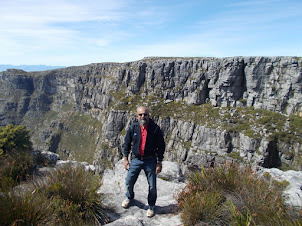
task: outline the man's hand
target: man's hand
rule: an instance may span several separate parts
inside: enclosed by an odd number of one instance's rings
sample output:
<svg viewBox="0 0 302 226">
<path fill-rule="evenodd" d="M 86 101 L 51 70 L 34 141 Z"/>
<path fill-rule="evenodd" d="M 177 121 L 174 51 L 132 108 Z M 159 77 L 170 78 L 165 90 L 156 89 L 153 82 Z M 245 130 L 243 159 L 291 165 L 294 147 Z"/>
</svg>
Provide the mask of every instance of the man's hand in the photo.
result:
<svg viewBox="0 0 302 226">
<path fill-rule="evenodd" d="M 160 162 L 158 162 L 156 166 L 156 174 L 159 174 L 162 170 L 162 163 Z"/>
<path fill-rule="evenodd" d="M 124 157 L 124 166 L 125 170 L 128 170 L 130 165 L 129 164 L 128 158 L 126 157 Z"/>
</svg>

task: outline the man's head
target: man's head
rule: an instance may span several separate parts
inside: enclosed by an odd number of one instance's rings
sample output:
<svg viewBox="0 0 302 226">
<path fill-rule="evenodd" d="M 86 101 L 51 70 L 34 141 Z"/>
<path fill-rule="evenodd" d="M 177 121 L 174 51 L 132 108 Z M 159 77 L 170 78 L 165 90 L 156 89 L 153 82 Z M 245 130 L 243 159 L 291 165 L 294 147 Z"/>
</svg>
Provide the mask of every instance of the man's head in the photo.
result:
<svg viewBox="0 0 302 226">
<path fill-rule="evenodd" d="M 139 107 L 137 109 L 137 116 L 136 114 L 139 124 L 142 126 L 144 126 L 148 124 L 149 122 L 149 112 L 147 108 L 143 106 Z"/>
</svg>

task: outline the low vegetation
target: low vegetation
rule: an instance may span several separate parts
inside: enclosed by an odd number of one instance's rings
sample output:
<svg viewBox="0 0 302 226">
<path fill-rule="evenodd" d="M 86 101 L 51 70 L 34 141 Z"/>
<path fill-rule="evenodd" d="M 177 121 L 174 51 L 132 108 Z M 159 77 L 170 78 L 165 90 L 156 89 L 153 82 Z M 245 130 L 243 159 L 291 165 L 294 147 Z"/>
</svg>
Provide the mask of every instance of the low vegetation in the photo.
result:
<svg viewBox="0 0 302 226">
<path fill-rule="evenodd" d="M 55 170 L 48 175 L 45 179 L 36 179 L 13 189 L 9 189 L 1 190 L 0 200 L 1 204 L 0 209 L 0 220 L 3 225 L 99 225 L 107 222 L 108 218 L 105 211 L 102 206 L 100 194 L 97 191 L 101 185 L 100 177 L 89 172 L 86 172 L 83 167 L 76 167 L 68 165 L 60 169 Z"/>
<path fill-rule="evenodd" d="M 288 117 L 279 113 L 262 109 L 255 109 L 252 107 L 214 107 L 209 103 L 198 105 L 190 104 L 190 105 L 183 101 L 172 101 L 166 104 L 164 99 L 151 94 L 146 96 L 142 92 L 132 96 L 125 96 L 125 88 L 123 88 L 112 94 L 114 98 L 114 102 L 111 102 L 110 108 L 121 110 L 134 111 L 137 106 L 141 105 L 145 105 L 149 106 L 153 117 L 158 118 L 156 117 L 166 118 L 170 117 L 185 121 L 191 121 L 197 124 L 204 125 L 208 127 L 221 129 L 222 130 L 227 130 L 230 132 L 241 132 L 247 136 L 255 138 L 261 137 L 267 134 L 272 139 L 276 138 L 283 142 L 290 144 L 294 142 L 302 143 L 302 118 L 296 115 L 291 115 Z"/>
<path fill-rule="evenodd" d="M 8 186 L 13 186 L 20 182 L 25 180 L 28 175 L 33 171 L 35 166 L 34 163 L 35 159 L 31 154 L 32 148 L 32 144 L 30 140 L 29 131 L 23 126 L 15 126 L 9 125 L 5 127 L 0 127 L 0 173 L 1 177 L 0 184 L 0 189 L 3 189 Z"/>
<path fill-rule="evenodd" d="M 236 165 L 232 164 L 230 165 L 224 165 L 213 168 L 204 169 L 200 172 L 196 172 L 191 175 L 185 188 L 178 194 L 177 199 L 178 205 L 181 211 L 181 218 L 184 225 L 194 225 L 203 222 L 213 225 L 301 225 L 301 221 L 302 213 L 295 210 L 291 209 L 285 205 L 282 195 L 283 189 L 288 185 L 288 181 L 278 182 L 273 180 L 267 175 L 261 178 L 257 177 L 256 173 L 249 167 L 243 169 Z"/>
<path fill-rule="evenodd" d="M 34 176 L 32 174 L 38 161 L 45 162 L 41 160 L 41 156 L 35 157 L 31 152 L 32 149 L 28 134 L 29 132 L 25 127 L 21 126 L 15 127 L 11 125 L 1 128 L 0 136 L 1 148 L 2 152 L 1 156 L 0 177 L 1 175 L 0 188 L 0 221 L 2 225 L 99 225 L 107 222 L 108 218 L 101 202 L 101 196 L 97 191 L 101 185 L 101 177 L 91 172 L 86 172 L 83 167 L 75 167 L 70 164 L 58 169 L 54 169 L 44 177 Z"/>
<path fill-rule="evenodd" d="M 269 141 L 276 141 L 278 146 L 287 147 L 282 150 L 283 154 L 290 156 L 293 158 L 292 169 L 298 169 L 302 161 L 302 153 L 293 151 L 293 147 L 297 144 L 302 144 L 302 118 L 293 114 L 288 117 L 280 113 L 262 109 L 256 109 L 252 107 L 215 107 L 208 103 L 200 105 L 189 104 L 184 101 L 168 101 L 153 94 L 147 95 L 141 92 L 134 95 L 125 96 L 125 86 L 118 91 L 112 94 L 114 99 L 111 103 L 110 108 L 117 110 L 134 111 L 137 106 L 141 105 L 145 105 L 149 106 L 151 110 L 151 114 L 153 118 L 163 118 L 161 119 L 171 118 L 188 122 L 191 122 L 197 125 L 203 125 L 209 128 L 213 128 L 221 131 L 225 130 L 231 133 L 241 133 L 248 137 L 254 138 L 260 142 L 264 136 Z M 240 100 L 240 102 L 245 102 L 244 100 Z"/>
<path fill-rule="evenodd" d="M 49 111 L 43 116 L 45 117 L 36 118 L 36 121 L 31 121 L 30 126 L 32 132 L 31 137 L 34 142 L 37 146 L 44 146 L 46 150 L 51 147 L 54 147 L 54 151 L 60 155 L 61 159 L 65 160 L 70 159 L 92 164 L 94 159 L 95 150 L 99 148 L 97 141 L 101 139 L 102 133 L 102 123 L 98 120 L 90 115 L 77 112 L 61 112 Z M 41 135 L 46 134 L 41 140 Z M 58 139 L 52 139 L 57 135 Z M 43 132 L 36 132 L 41 131 Z"/>
<path fill-rule="evenodd" d="M 97 148 L 96 137 L 101 136 L 102 132 L 102 122 L 100 122 L 96 119 L 88 115 L 73 112 L 69 114 L 62 118 L 61 122 L 64 124 L 64 128 L 56 131 L 57 133 L 61 134 L 60 142 L 59 147 L 61 149 L 66 150 L 72 155 L 75 160 L 83 162 L 87 162 L 92 165 L 95 151 Z"/>
</svg>

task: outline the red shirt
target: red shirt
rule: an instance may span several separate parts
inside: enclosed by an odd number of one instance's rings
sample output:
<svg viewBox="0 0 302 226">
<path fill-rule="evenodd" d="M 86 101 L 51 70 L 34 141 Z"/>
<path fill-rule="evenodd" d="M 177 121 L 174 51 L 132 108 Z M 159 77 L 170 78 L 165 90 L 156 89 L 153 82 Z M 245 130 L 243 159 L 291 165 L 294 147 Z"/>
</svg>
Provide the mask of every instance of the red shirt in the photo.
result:
<svg viewBox="0 0 302 226">
<path fill-rule="evenodd" d="M 139 148 L 140 156 L 143 156 L 144 155 L 144 151 L 146 142 L 147 134 L 148 124 L 143 128 L 140 124 L 141 132 L 141 136 Z"/>
</svg>

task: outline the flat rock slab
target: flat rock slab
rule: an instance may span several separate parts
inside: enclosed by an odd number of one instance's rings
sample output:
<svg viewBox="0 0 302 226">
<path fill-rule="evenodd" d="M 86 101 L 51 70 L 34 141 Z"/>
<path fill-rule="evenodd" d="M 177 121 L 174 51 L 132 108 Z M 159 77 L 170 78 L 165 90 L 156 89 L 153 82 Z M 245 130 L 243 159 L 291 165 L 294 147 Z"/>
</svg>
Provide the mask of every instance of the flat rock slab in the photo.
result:
<svg viewBox="0 0 302 226">
<path fill-rule="evenodd" d="M 302 208 L 302 171 L 292 171 L 294 170 L 282 171 L 280 170 L 275 168 L 267 169 L 263 168 L 261 172 L 262 175 L 265 171 L 266 172 L 270 173 L 273 178 L 279 181 L 281 181 L 285 180 L 289 182 L 289 186 L 287 187 L 283 193 L 287 204 L 294 207 Z"/>
<path fill-rule="evenodd" d="M 123 166 L 123 159 L 122 161 L 117 162 L 113 170 L 106 170 L 103 177 L 103 184 L 99 191 L 103 196 L 102 200 L 104 204 L 109 210 L 110 223 L 106 225 L 127 226 L 135 226 L 142 225 L 146 226 L 161 225 L 182 225 L 180 218 L 180 214 L 177 211 L 175 196 L 185 185 L 185 183 L 181 182 L 182 178 L 179 166 L 177 163 L 166 161 L 163 162 L 163 171 L 158 175 L 157 184 L 158 197 L 156 205 L 155 214 L 152 218 L 147 218 L 146 213 L 148 206 L 147 201 L 148 189 L 148 185 L 146 177 L 143 171 L 141 173 L 135 185 L 135 198 L 129 208 L 125 209 L 120 205 L 125 198 L 125 179 L 127 172 Z M 260 175 L 268 171 L 273 177 L 275 179 L 280 181 L 287 180 L 290 184 L 284 192 L 286 203 L 295 207 L 302 207 L 302 171 L 288 171 L 284 172 L 277 169 L 263 169 L 259 171 Z"/>
<path fill-rule="evenodd" d="M 179 168 L 175 163 L 164 161 L 163 163 L 163 171 L 164 179 L 160 179 L 160 174 L 157 180 L 157 188 L 158 196 L 155 211 L 155 215 L 151 218 L 146 217 L 146 213 L 148 206 L 147 202 L 148 188 L 148 183 L 144 171 L 142 171 L 135 185 L 134 192 L 135 190 L 135 198 L 129 208 L 125 209 L 120 205 L 125 198 L 125 179 L 127 172 L 123 166 L 123 159 L 115 165 L 115 170 L 106 170 L 103 177 L 103 184 L 99 191 L 103 196 L 102 200 L 105 206 L 110 209 L 109 213 L 110 221 L 107 225 L 127 225 L 131 226 L 136 225 L 182 225 L 180 218 L 180 214 L 175 210 L 177 209 L 175 196 L 186 184 L 177 181 L 178 175 L 180 179 Z M 167 178 L 171 178 L 171 181 L 168 181 Z"/>
</svg>

